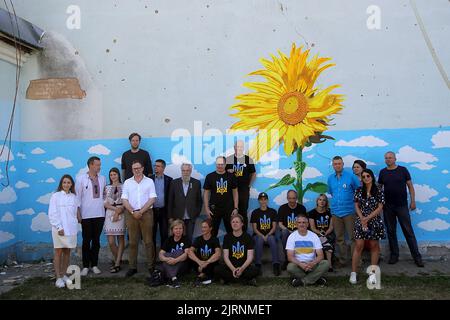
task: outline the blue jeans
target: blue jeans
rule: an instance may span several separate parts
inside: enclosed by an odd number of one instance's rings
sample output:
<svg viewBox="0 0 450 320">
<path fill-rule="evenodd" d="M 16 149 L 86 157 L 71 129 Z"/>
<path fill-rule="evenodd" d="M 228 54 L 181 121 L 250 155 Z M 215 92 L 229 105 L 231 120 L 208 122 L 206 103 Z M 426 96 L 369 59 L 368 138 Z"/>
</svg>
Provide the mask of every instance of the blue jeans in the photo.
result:
<svg viewBox="0 0 450 320">
<path fill-rule="evenodd" d="M 285 262 L 287 262 L 287 253 L 286 248 L 287 240 L 289 236 L 292 233 L 287 229 L 282 229 L 281 231 L 280 229 L 281 235 L 281 239 L 283 250 L 284 263 Z"/>
<path fill-rule="evenodd" d="M 255 264 L 261 264 L 261 262 L 264 246 L 265 241 L 264 241 L 263 237 L 262 237 L 258 235 L 254 235 L 255 245 Z M 271 252 L 272 260 L 272 264 L 274 264 L 279 263 L 278 250 L 277 243 L 276 239 L 274 235 L 270 235 L 267 239 L 267 244 L 268 242 Z"/>
</svg>

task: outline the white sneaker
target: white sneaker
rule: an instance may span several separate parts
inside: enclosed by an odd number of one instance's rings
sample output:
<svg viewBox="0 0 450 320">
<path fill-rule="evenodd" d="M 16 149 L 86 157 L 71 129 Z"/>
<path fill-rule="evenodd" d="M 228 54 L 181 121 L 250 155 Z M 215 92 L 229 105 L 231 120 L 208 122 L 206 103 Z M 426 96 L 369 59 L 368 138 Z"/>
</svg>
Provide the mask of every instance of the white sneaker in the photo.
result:
<svg viewBox="0 0 450 320">
<path fill-rule="evenodd" d="M 357 273 L 355 272 L 351 272 L 350 278 L 349 281 L 351 284 L 357 284 Z"/>
<path fill-rule="evenodd" d="M 82 276 L 87 276 L 89 272 L 89 268 L 83 268 L 80 274 Z"/>
<path fill-rule="evenodd" d="M 372 274 L 371 272 L 368 278 L 368 283 L 373 284 L 371 285 L 376 285 L 377 281 L 376 274 L 372 272 Z"/>
<path fill-rule="evenodd" d="M 64 278 L 58 278 L 55 283 L 55 286 L 58 288 L 63 288 L 65 287 L 65 283 L 63 279 Z"/>
<path fill-rule="evenodd" d="M 71 285 L 73 284 L 72 280 L 66 275 L 65 274 L 63 278 L 62 278 L 66 285 L 66 286 Z"/>
<path fill-rule="evenodd" d="M 92 271 L 96 274 L 100 274 L 101 272 L 101 270 L 96 266 L 95 265 L 92 269 Z"/>
</svg>

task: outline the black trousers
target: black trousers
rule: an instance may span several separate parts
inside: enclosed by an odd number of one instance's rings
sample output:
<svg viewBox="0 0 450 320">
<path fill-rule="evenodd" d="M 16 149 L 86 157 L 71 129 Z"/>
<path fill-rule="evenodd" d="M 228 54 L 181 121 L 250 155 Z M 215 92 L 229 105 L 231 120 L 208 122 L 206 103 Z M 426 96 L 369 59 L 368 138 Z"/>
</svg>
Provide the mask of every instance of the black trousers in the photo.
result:
<svg viewBox="0 0 450 320">
<path fill-rule="evenodd" d="M 169 228 L 168 223 L 168 219 L 167 210 L 165 207 L 161 208 L 155 208 L 154 206 L 153 211 L 154 216 L 153 233 L 153 242 L 156 249 L 156 235 L 159 224 L 160 240 L 160 246 L 167 240 L 168 236 L 168 230 Z"/>
<path fill-rule="evenodd" d="M 219 264 L 219 262 L 218 261 L 208 264 L 208 266 L 201 271 L 210 279 L 215 279 L 215 269 Z M 198 275 L 199 274 L 198 269 L 198 264 L 194 262 L 193 263 L 193 269 L 194 269 L 196 274 Z"/>
<path fill-rule="evenodd" d="M 239 197 L 238 206 L 238 213 L 243 216 L 244 220 L 244 225 L 243 229 L 244 233 L 247 230 L 248 226 L 248 210 L 249 202 L 250 190 L 247 186 L 242 188 L 238 188 L 238 199 Z"/>
<path fill-rule="evenodd" d="M 213 212 L 212 218 L 213 226 L 212 235 L 217 237 L 220 226 L 222 220 L 223 218 L 225 228 L 227 233 L 228 233 L 232 232 L 231 223 L 231 214 L 233 210 L 232 208 L 221 208 L 219 208 L 215 206 L 211 208 L 212 214 Z"/>
<path fill-rule="evenodd" d="M 394 206 L 386 204 L 383 209 L 384 221 L 386 225 L 391 255 L 398 258 L 399 254 L 399 249 L 397 237 L 397 218 L 403 232 L 413 259 L 420 259 L 421 255 L 419 252 L 416 238 L 411 224 L 411 220 L 409 211 L 408 206 Z"/>
<path fill-rule="evenodd" d="M 105 219 L 104 217 L 97 217 L 99 218 L 82 219 L 81 226 L 82 224 L 82 236 L 83 240 L 82 245 L 82 254 L 83 268 L 87 268 L 91 267 L 98 266 L 98 257 L 100 246 L 100 236 L 102 232 Z"/>
<path fill-rule="evenodd" d="M 256 278 L 259 272 L 257 268 L 255 266 L 251 265 L 246 268 L 243 273 L 239 278 L 234 278 L 234 277 L 230 269 L 224 264 L 219 264 L 215 269 L 215 274 L 218 279 L 223 279 L 226 283 L 233 282 L 243 282 Z"/>
</svg>

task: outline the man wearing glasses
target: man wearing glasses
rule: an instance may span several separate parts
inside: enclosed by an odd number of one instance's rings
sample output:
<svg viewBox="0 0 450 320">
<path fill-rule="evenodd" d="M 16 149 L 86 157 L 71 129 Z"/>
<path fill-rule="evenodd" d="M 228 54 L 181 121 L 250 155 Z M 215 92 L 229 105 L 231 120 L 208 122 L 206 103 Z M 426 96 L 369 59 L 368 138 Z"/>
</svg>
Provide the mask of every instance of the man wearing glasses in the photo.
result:
<svg viewBox="0 0 450 320">
<path fill-rule="evenodd" d="M 103 198 L 103 192 L 106 182 L 105 177 L 100 175 L 101 162 L 98 157 L 94 156 L 88 159 L 87 164 L 89 169 L 87 173 L 77 176 L 75 186 L 76 192 L 80 205 L 80 209 L 81 217 L 78 218 L 82 226 L 82 236 L 83 240 L 82 247 L 82 254 L 83 268 L 81 272 L 81 276 L 86 276 L 89 272 L 90 266 L 95 274 L 102 273 L 98 267 L 98 257 L 100 246 L 100 236 L 103 228 L 105 217 L 105 212 Z"/>
<path fill-rule="evenodd" d="M 126 210 L 125 217 L 129 235 L 129 269 L 125 277 L 130 277 L 137 273 L 137 263 L 138 245 L 142 235 L 146 252 L 148 269 L 151 275 L 154 269 L 154 264 L 155 250 L 153 242 L 153 229 L 154 217 L 152 208 L 157 196 L 153 180 L 147 177 L 143 173 L 144 169 L 143 165 L 139 160 L 135 160 L 132 164 L 133 177 L 129 178 L 124 182 L 122 194 L 123 204 Z"/>
</svg>

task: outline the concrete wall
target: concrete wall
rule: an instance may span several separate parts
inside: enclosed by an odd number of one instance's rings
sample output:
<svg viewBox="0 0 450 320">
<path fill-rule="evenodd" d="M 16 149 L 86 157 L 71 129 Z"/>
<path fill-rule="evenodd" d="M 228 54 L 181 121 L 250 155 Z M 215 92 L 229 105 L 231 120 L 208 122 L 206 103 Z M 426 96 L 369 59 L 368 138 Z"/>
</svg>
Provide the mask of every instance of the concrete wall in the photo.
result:
<svg viewBox="0 0 450 320">
<path fill-rule="evenodd" d="M 223 132 L 234 122 L 229 109 L 236 95 L 246 92 L 241 83 L 249 80 L 246 74 L 261 68 L 260 57 L 268 58 L 279 49 L 287 54 L 292 43 L 310 48 L 312 53 L 330 57 L 336 66 L 324 72 L 318 80 L 318 85 L 342 84 L 337 92 L 345 95 L 344 110 L 335 118 L 331 133 L 336 139 L 304 152 L 309 167 L 309 181 L 324 181 L 331 172 L 330 159 L 336 154 L 343 155 L 349 167 L 355 158 L 363 158 L 377 172 L 383 167 L 383 153 L 388 150 L 396 152 L 401 165 L 406 165 L 412 174 L 418 196 L 418 210 L 412 213 L 413 224 L 422 247 L 448 244 L 450 238 L 449 201 L 450 93 L 448 82 L 450 71 L 450 13 L 448 1 L 369 1 L 359 0 L 337 1 L 249 1 L 129 1 L 45 0 L 39 1 L 14 1 L 17 14 L 44 29 L 46 33 L 43 40 L 46 50 L 31 57 L 22 68 L 18 107 L 14 136 L 12 182 L 10 188 L 0 187 L 0 260 L 9 252 L 24 252 L 27 245 L 36 248 L 51 243 L 47 213 L 49 196 L 63 173 L 75 175 L 83 169 L 87 158 L 95 154 L 102 158 L 102 172 L 105 176 L 111 166 L 119 166 L 120 154 L 128 148 L 127 135 L 134 130 L 144 136 L 143 147 L 151 152 L 153 159 L 162 158 L 168 161 L 171 175 L 177 174 L 179 164 L 187 158 L 195 162 L 198 177 L 202 179 L 211 170 L 210 160 L 231 146 L 193 130 L 198 120 L 202 131 L 217 129 Z M 77 77 L 88 96 L 82 100 L 26 100 L 25 93 L 30 80 L 51 77 L 73 77 Z M 251 209 L 256 207 L 255 195 L 290 171 L 293 157 L 286 157 L 281 150 L 267 158 L 280 164 L 278 170 L 267 170 L 264 163 L 258 165 L 259 176 L 252 194 Z M 11 65 L 0 61 L 0 133 L 5 133 L 14 90 L 15 68 Z M 190 139 L 190 152 L 179 153 L 179 141 L 170 139 L 173 132 L 181 127 L 200 138 L 200 145 Z M 70 5 L 77 5 L 81 11 L 81 29 L 67 29 L 66 21 L 70 15 L 66 11 Z M 379 6 L 381 19 L 380 30 L 369 30 L 366 23 L 371 14 L 365 11 L 372 5 Z M 276 207 L 282 203 L 286 190 L 277 189 L 269 192 L 271 206 Z M 414 2 L 429 40 L 428 46 L 413 7 Z M 307 194 L 305 206 L 312 208 L 315 194 Z M 0 175 L 4 175 L 5 163 L 0 158 Z M 198 151 L 202 155 L 199 162 L 192 159 Z M 37 250 L 24 258 L 38 258 Z"/>
</svg>

